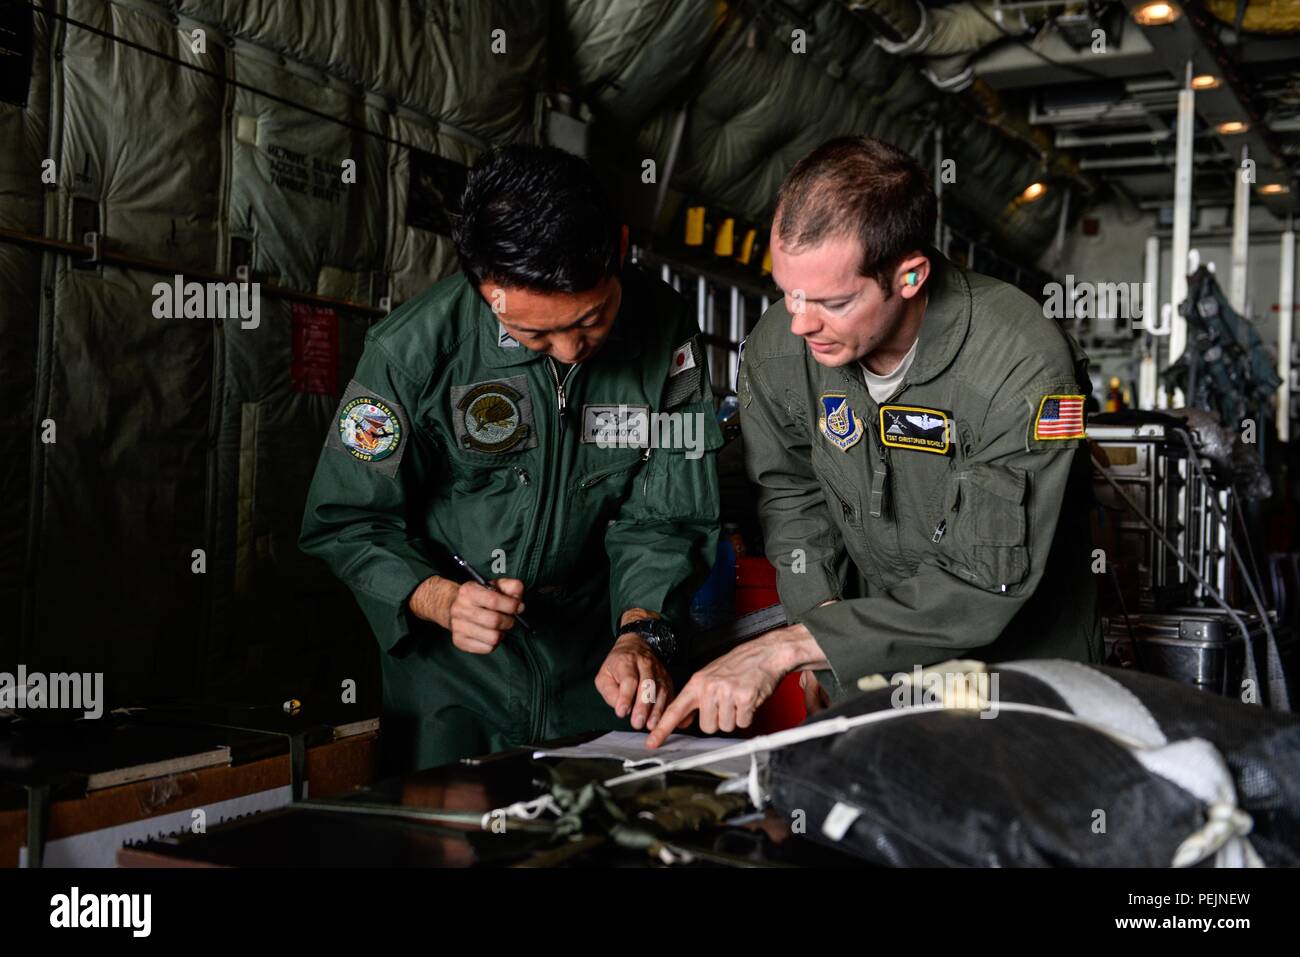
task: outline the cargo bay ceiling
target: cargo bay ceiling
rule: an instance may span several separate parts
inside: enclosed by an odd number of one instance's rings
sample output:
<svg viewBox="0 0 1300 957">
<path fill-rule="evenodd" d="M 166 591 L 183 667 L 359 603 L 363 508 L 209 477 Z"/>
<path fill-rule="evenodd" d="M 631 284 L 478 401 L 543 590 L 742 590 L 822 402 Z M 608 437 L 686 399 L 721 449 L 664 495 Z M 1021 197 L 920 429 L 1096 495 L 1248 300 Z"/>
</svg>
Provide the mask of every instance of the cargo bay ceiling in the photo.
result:
<svg viewBox="0 0 1300 957">
<path fill-rule="evenodd" d="M 330 416 L 358 358 L 367 326 L 454 268 L 444 203 L 485 145 L 570 134 L 607 168 L 643 229 L 666 240 L 678 233 L 682 207 L 699 203 L 763 231 L 778 181 L 801 153 L 834 134 L 874 132 L 932 164 L 939 141 L 956 174 L 944 187 L 945 220 L 970 237 L 1028 265 L 1050 245 L 1062 222 L 1112 187 L 1145 202 L 1168 202 L 1168 100 L 1184 40 L 1137 29 L 1116 5 L 1020 6 L 795 0 L 39 0 L 0 4 L 0 401 L 11 417 L 0 444 L 0 661 L 111 673 L 111 694 L 203 691 L 218 677 L 256 681 L 281 661 L 333 667 L 365 629 L 346 591 L 295 547 L 305 492 Z M 1222 68 L 1264 145 L 1295 166 L 1295 65 L 1279 55 L 1291 34 L 1253 35 L 1260 8 L 1250 2 L 1242 17 L 1216 9 L 1192 37 Z M 156 319 L 154 283 L 177 272 L 200 280 L 244 271 L 263 284 L 260 324 Z M 1055 49 L 1090 18 L 1101 18 L 1115 37 L 1104 55 Z M 1197 190 L 1226 189 L 1228 168 L 1206 164 Z M 1114 83 L 1081 82 L 1072 55 Z M 1229 154 L 1233 145 L 1204 134 L 1204 152 Z M 657 161 L 660 183 L 641 182 L 643 159 Z M 1097 165 L 1131 153 L 1140 158 L 1124 169 Z M 1274 0 L 1265 26 L 1294 5 Z M 340 182 L 342 163 L 355 163 L 355 183 Z M 1145 139 L 1095 142 L 1138 131 Z"/>
<path fill-rule="evenodd" d="M 1091 203 L 1110 194 L 1152 210 L 1172 204 L 1176 99 L 1189 67 L 1198 79 L 1194 202 L 1229 202 L 1243 145 L 1257 165 L 1258 200 L 1279 215 L 1296 210 L 1295 169 L 1300 150 L 1300 0 L 1186 3 L 1170 25 L 1139 25 L 1134 18 L 1142 0 L 1072 3 L 910 0 L 742 0 L 728 3 L 685 3 L 678 0 L 586 0 L 565 5 L 567 39 L 573 86 L 629 147 L 666 163 L 686 202 L 711 203 L 754 222 L 766 222 L 780 178 L 803 152 L 832 135 L 865 131 L 886 137 L 931 164 L 938 155 L 955 160 L 955 181 L 944 187 L 945 220 L 1014 257 L 1037 259 L 1051 243 L 1064 211 L 1071 221 Z M 791 55 L 802 34 L 806 56 Z M 667 228 L 662 208 L 655 225 Z"/>
</svg>

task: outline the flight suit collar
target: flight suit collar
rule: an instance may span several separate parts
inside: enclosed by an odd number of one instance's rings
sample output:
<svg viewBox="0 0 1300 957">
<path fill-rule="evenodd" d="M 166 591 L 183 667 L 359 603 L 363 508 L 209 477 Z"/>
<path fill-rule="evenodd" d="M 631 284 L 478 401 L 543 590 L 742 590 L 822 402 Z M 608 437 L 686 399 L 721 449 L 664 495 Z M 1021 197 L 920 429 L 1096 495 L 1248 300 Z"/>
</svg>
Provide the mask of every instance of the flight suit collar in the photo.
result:
<svg viewBox="0 0 1300 957">
<path fill-rule="evenodd" d="M 941 375 L 955 359 L 968 333 L 971 319 L 972 302 L 969 284 L 961 269 L 932 248 L 927 253 L 931 261 L 930 298 L 924 315 L 913 361 L 897 391 L 927 382 Z M 857 388 L 863 385 L 860 363 L 854 362 L 838 368 L 839 377 Z"/>
<path fill-rule="evenodd" d="M 544 354 L 531 350 L 504 334 L 504 329 L 489 306 L 475 290 L 470 290 L 477 305 L 473 318 L 480 360 L 488 368 L 505 368 L 523 365 L 544 358 Z M 624 280 L 620 309 L 608 338 L 594 358 L 633 358 L 640 354 L 641 346 L 638 324 L 644 318 L 635 315 L 636 306 L 635 297 Z"/>
<path fill-rule="evenodd" d="M 919 385 L 935 378 L 948 368 L 956 357 L 968 333 L 971 320 L 972 304 L 969 284 L 961 269 L 931 248 L 928 253 L 931 262 L 930 297 L 922 322 L 916 353 L 911 366 L 904 378 L 904 385 Z"/>
</svg>

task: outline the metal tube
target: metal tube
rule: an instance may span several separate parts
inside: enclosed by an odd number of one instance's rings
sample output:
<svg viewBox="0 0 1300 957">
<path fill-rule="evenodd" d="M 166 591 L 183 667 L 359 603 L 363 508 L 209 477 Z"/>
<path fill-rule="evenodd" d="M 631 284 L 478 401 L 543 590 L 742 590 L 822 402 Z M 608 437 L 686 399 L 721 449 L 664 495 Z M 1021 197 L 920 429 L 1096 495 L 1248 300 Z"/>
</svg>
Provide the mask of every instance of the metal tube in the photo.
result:
<svg viewBox="0 0 1300 957">
<path fill-rule="evenodd" d="M 1288 217 L 1288 230 L 1281 236 L 1280 265 L 1278 350 L 1279 372 L 1282 381 L 1277 394 L 1277 428 L 1279 440 L 1284 443 L 1290 440 L 1290 412 L 1294 305 L 1295 237 L 1292 219 Z"/>
<path fill-rule="evenodd" d="M 1245 174 L 1245 165 L 1248 158 L 1248 148 L 1244 145 L 1241 150 L 1242 167 L 1236 174 L 1231 255 L 1230 300 L 1233 309 L 1244 317 L 1246 310 L 1249 228 L 1250 183 Z"/>
<path fill-rule="evenodd" d="M 745 306 L 744 299 L 738 287 L 732 286 L 730 292 L 730 319 L 729 338 L 731 342 L 738 344 L 744 337 L 744 320 Z M 739 352 L 728 350 L 727 355 L 728 368 L 727 387 L 734 388 L 737 381 Z"/>
<path fill-rule="evenodd" d="M 1174 218 L 1170 301 L 1173 307 L 1170 336 L 1168 362 L 1172 364 L 1182 355 L 1186 343 L 1186 322 L 1178 310 L 1187 294 L 1187 273 L 1190 232 L 1193 166 L 1193 142 L 1195 122 L 1195 94 L 1190 85 L 1192 66 L 1190 61 L 1187 66 L 1187 79 L 1178 99 Z M 1175 404 L 1182 405 L 1180 395 Z"/>
<path fill-rule="evenodd" d="M 242 281 L 239 277 L 196 268 L 178 263 L 127 255 L 103 248 L 102 242 L 98 264 L 167 276 L 182 275 L 187 281 L 225 283 L 237 283 Z M 385 309 L 344 299 L 319 295 L 258 281 L 260 295 L 270 298 L 323 306 L 374 317 L 385 317 L 388 313 Z M 91 246 L 61 241 L 13 230 L 0 229 L 0 242 L 8 242 L 63 254 L 73 258 L 86 260 L 95 252 Z"/>
<path fill-rule="evenodd" d="M 1160 245 L 1158 237 L 1152 236 L 1146 239 L 1142 313 L 1144 324 L 1155 327 L 1159 321 L 1160 302 L 1159 297 Z M 1149 353 L 1143 356 L 1139 369 L 1138 396 L 1138 408 L 1152 411 L 1156 406 L 1156 392 L 1160 337 L 1148 334 L 1144 337 L 1149 346 Z"/>
<path fill-rule="evenodd" d="M 697 322 L 701 330 L 708 335 L 713 331 L 709 326 L 710 312 L 708 308 L 709 288 L 704 276 L 697 276 Z"/>
</svg>

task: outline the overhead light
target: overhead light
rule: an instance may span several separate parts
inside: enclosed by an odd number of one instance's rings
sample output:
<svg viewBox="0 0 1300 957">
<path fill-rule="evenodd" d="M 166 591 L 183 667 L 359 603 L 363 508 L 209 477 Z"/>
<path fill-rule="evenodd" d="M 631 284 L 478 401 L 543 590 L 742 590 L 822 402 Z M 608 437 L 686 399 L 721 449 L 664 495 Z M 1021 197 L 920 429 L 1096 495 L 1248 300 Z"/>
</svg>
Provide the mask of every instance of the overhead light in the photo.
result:
<svg viewBox="0 0 1300 957">
<path fill-rule="evenodd" d="M 1214 89 L 1220 86 L 1221 80 L 1216 76 L 1209 74 L 1202 74 L 1192 78 L 1191 83 L 1191 87 L 1195 90 L 1201 91 Z"/>
<path fill-rule="evenodd" d="M 1289 186 L 1279 183 L 1262 184 L 1258 187 L 1257 192 L 1262 195 L 1281 195 L 1290 192 Z"/>
<path fill-rule="evenodd" d="M 1020 196 L 1020 200 L 1024 202 L 1031 202 L 1038 199 L 1045 193 L 1047 188 L 1045 184 L 1041 182 L 1035 182 L 1026 188 Z"/>
<path fill-rule="evenodd" d="M 1232 135 L 1242 133 L 1248 131 L 1248 125 L 1242 121 L 1233 120 L 1220 123 L 1216 128 L 1218 133 L 1224 135 Z"/>
<path fill-rule="evenodd" d="M 1181 16 L 1181 12 L 1175 4 L 1166 0 L 1152 0 L 1132 11 L 1132 19 L 1141 26 L 1155 26 L 1166 25 L 1174 22 Z"/>
</svg>

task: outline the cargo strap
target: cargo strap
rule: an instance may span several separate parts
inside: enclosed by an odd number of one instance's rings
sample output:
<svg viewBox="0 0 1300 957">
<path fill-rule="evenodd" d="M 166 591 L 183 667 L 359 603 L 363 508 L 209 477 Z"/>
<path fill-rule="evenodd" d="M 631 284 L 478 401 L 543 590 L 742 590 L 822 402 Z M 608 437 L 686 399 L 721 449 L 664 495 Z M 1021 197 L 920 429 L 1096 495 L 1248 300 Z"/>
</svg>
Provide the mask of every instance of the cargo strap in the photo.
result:
<svg viewBox="0 0 1300 957">
<path fill-rule="evenodd" d="M 1000 664 L 1002 670 L 1023 673 L 1049 686 L 1077 716 L 1092 724 L 1136 740 L 1140 747 L 1129 747 L 1135 759 L 1148 770 L 1192 794 L 1206 806 L 1206 823 L 1181 843 L 1172 860 L 1172 867 L 1190 867 L 1213 855 L 1216 867 L 1264 867 L 1263 863 L 1247 838 L 1254 822 L 1238 805 L 1233 776 L 1221 754 L 1211 742 L 1197 737 L 1170 743 L 1153 715 L 1136 695 L 1106 674 L 1076 662 L 1061 660 L 1036 660 Z"/>
</svg>

